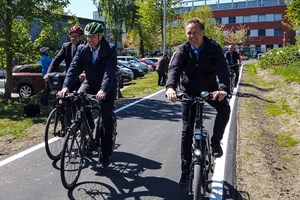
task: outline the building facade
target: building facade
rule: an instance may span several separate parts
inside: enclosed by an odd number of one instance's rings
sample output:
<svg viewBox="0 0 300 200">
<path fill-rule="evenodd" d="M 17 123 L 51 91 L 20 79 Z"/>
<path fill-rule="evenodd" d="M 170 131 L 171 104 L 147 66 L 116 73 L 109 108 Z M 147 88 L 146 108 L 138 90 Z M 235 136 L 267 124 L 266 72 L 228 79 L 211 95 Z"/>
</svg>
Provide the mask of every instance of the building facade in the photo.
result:
<svg viewBox="0 0 300 200">
<path fill-rule="evenodd" d="M 212 10 L 214 17 L 218 24 L 223 25 L 227 31 L 228 30 L 239 31 L 240 27 L 242 26 L 248 29 L 247 36 L 248 36 L 247 41 L 240 45 L 245 48 L 252 55 L 254 51 L 265 52 L 270 49 L 286 46 L 288 44 L 295 44 L 295 38 L 296 34 L 294 30 L 290 30 L 283 24 L 288 22 L 284 17 L 287 6 L 283 0 L 250 0 L 252 1 L 238 0 L 227 1 L 225 0 L 216 2 L 206 1 L 185 1 L 181 3 L 180 13 L 188 11 L 196 7 L 205 5 L 209 6 Z"/>
</svg>

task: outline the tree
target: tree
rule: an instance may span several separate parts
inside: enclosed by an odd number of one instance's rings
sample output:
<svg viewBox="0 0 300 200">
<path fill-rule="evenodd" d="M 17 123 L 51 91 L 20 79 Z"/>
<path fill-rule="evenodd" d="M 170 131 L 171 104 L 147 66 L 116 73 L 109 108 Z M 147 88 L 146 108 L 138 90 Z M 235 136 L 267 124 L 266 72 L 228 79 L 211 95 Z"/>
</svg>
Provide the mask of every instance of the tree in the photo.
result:
<svg viewBox="0 0 300 200">
<path fill-rule="evenodd" d="M 300 0 L 292 0 L 290 4 L 287 4 L 286 16 L 289 21 L 291 24 L 291 28 L 293 28 L 293 30 L 298 30 L 300 26 Z"/>
<path fill-rule="evenodd" d="M 292 29 L 298 31 L 300 31 L 300 0 L 292 0 L 290 4 L 287 4 L 286 17 L 289 21 L 289 23 L 286 23 L 284 20 L 283 24 Z M 298 35 L 296 39 L 298 44 L 300 44 L 300 36 Z"/>
<path fill-rule="evenodd" d="M 7 98 L 11 98 L 12 84 L 12 72 L 13 60 L 19 47 L 17 41 L 20 36 L 18 32 L 12 31 L 16 25 L 16 18 L 22 18 L 26 26 L 37 20 L 34 18 L 40 18 L 44 21 L 49 23 L 53 23 L 58 16 L 52 13 L 54 11 L 59 10 L 69 4 L 69 0 L 28 0 L 24 1 L 8 0 L 2 0 L 0 3 L 0 41 L 0 47 L 5 53 L 6 68 L 7 76 L 5 86 L 5 92 L 4 96 Z"/>
<path fill-rule="evenodd" d="M 205 35 L 210 38 L 214 39 L 217 42 L 222 46 L 224 43 L 222 33 L 222 28 L 215 23 L 217 22 L 210 20 L 213 18 L 213 14 L 209 6 L 200 6 L 195 9 L 194 9 L 189 12 L 184 13 L 176 17 L 168 28 L 168 34 L 167 43 L 171 46 L 173 47 L 178 45 L 182 43 L 186 40 L 186 36 L 184 28 L 184 23 L 188 20 L 192 18 L 198 18 L 204 21 L 205 23 Z"/>
<path fill-rule="evenodd" d="M 111 36 L 115 41 L 115 45 L 117 45 L 117 40 L 118 42 L 121 38 L 122 34 L 122 30 L 124 26 L 129 27 L 133 27 L 135 23 L 136 15 L 136 7 L 134 1 L 134 0 L 98 0 L 98 9 L 99 15 L 104 17 L 105 19 L 106 25 L 108 25 L 110 29 Z M 96 4 L 96 0 L 92 1 Z"/>
<path fill-rule="evenodd" d="M 164 30 L 163 24 L 164 4 L 164 0 L 144 0 L 142 1 L 136 1 L 136 5 L 138 6 L 138 10 L 137 10 L 139 18 L 139 23 L 142 28 L 141 29 L 143 33 L 144 39 L 145 48 L 149 50 L 159 49 L 163 49 L 163 28 Z M 174 7 L 178 1 L 168 0 L 166 0 L 166 19 L 172 19 L 175 15 Z"/>
<path fill-rule="evenodd" d="M 223 34 L 224 32 L 224 40 L 225 44 L 241 44 L 239 45 L 244 44 L 248 37 L 247 35 L 248 27 L 247 29 L 245 25 L 239 25 L 238 28 L 238 30 L 233 31 L 233 29 L 229 30 L 224 29 Z"/>
</svg>

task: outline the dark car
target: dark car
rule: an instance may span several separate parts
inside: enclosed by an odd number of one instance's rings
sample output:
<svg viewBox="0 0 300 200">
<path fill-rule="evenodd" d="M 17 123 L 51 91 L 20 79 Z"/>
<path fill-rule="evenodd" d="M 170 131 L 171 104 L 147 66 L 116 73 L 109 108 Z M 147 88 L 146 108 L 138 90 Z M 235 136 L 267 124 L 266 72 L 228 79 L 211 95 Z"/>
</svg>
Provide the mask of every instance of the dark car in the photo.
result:
<svg viewBox="0 0 300 200">
<path fill-rule="evenodd" d="M 25 64 L 27 65 L 23 65 L 15 66 L 12 70 L 12 92 L 15 93 L 19 93 L 20 97 L 22 97 L 26 98 L 38 93 L 39 92 L 45 88 L 45 82 L 43 78 L 42 77 L 42 72 L 41 74 L 42 69 L 41 65 L 37 64 Z"/>
<path fill-rule="evenodd" d="M 24 64 L 26 65 L 21 65 L 15 66 L 12 70 L 12 91 L 13 93 L 17 93 L 21 96 L 19 97 L 27 98 L 33 95 L 37 94 L 45 88 L 45 82 L 43 78 L 42 77 L 42 68 L 40 64 Z M 63 71 L 64 66 L 66 65 L 62 65 L 59 67 L 59 71 Z"/>
<path fill-rule="evenodd" d="M 130 69 L 133 73 L 133 78 L 135 79 L 139 77 L 143 77 L 145 74 L 145 73 L 142 68 L 127 61 L 119 61 L 118 59 L 118 64 L 120 67 L 124 67 Z"/>
</svg>

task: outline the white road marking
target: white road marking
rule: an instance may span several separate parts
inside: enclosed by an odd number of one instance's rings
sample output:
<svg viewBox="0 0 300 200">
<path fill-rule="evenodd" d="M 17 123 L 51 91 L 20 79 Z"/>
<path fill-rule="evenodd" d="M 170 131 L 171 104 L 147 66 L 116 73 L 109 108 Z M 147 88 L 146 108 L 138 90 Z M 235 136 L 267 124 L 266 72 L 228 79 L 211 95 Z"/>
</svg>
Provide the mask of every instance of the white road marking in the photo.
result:
<svg viewBox="0 0 300 200">
<path fill-rule="evenodd" d="M 223 198 L 224 181 L 225 169 L 227 153 L 228 137 L 229 139 L 230 129 L 231 123 L 228 123 L 225 129 L 225 130 L 221 144 L 223 151 L 223 156 L 220 158 L 215 159 L 215 164 L 214 173 L 212 179 L 212 186 L 211 190 L 210 199 L 218 200 L 222 200 Z M 239 84 L 237 86 L 234 90 L 231 98 L 229 103 L 231 108 L 231 110 L 233 110 L 234 104 L 236 98 L 236 94 L 238 90 Z M 243 65 L 242 65 L 240 70 L 239 81 L 238 83 L 240 82 L 242 73 Z M 231 111 L 229 122 L 231 122 L 232 115 Z"/>
<path fill-rule="evenodd" d="M 28 149 L 18 153 L 5 159 L 1 161 L 0 162 L 0 167 L 5 165 L 13 161 L 23 157 L 32 152 L 41 148 L 45 146 L 45 142 L 41 143 Z M 138 103 L 143 101 L 144 100 L 148 99 L 166 90 L 164 89 L 162 89 L 157 92 L 147 96 L 141 99 L 131 103 L 116 110 L 115 109 L 115 113 L 119 112 L 132 106 Z M 54 138 L 50 140 L 49 139 L 49 144 L 57 140 Z"/>
</svg>

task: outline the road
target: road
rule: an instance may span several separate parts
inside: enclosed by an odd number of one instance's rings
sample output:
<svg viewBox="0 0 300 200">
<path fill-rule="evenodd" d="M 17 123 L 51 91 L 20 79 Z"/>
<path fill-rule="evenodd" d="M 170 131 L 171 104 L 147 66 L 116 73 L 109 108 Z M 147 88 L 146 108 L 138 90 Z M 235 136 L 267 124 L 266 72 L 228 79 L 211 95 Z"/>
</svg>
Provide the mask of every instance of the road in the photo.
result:
<svg viewBox="0 0 300 200">
<path fill-rule="evenodd" d="M 116 114 L 118 119 L 117 136 L 117 148 L 113 154 L 112 163 L 108 169 L 103 169 L 96 166 L 97 159 L 88 160 L 89 167 L 83 169 L 77 186 L 72 190 L 67 190 L 63 188 L 60 179 L 59 162 L 53 162 L 48 158 L 42 145 L 34 151 L 28 154 L 18 155 L 18 159 L 6 163 L 0 162 L 0 199 L 13 200 L 30 200 L 97 199 L 148 199 L 146 200 L 161 199 L 180 200 L 187 199 L 187 195 L 179 189 L 178 182 L 180 178 L 180 140 L 181 120 L 180 103 L 173 104 L 166 101 L 163 91 L 131 106 L 129 106 L 118 110 Z M 205 124 L 209 131 L 215 116 L 215 112 L 212 108 L 208 107 L 208 113 Z"/>
</svg>

